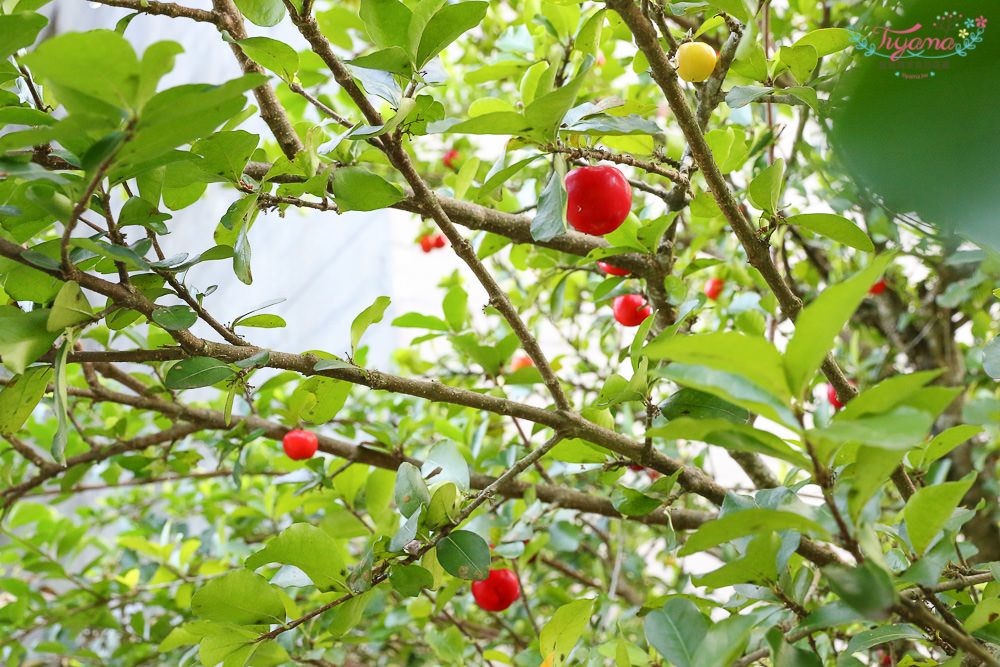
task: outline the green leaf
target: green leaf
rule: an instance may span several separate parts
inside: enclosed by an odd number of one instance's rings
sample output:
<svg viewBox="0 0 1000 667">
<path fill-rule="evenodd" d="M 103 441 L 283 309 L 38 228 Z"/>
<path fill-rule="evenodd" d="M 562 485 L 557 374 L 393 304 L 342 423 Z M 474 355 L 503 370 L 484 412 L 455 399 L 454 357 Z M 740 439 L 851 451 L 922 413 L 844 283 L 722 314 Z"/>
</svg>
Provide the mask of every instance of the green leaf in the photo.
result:
<svg viewBox="0 0 1000 667">
<path fill-rule="evenodd" d="M 433 587 L 434 581 L 433 575 L 426 569 L 417 564 L 402 566 L 393 566 L 391 570 L 389 580 L 392 587 L 395 591 L 404 597 L 417 597 L 424 588 L 429 589 Z"/>
<path fill-rule="evenodd" d="M 15 374 L 22 374 L 29 365 L 50 350 L 52 344 L 61 332 L 50 332 L 47 327 L 50 309 L 37 309 L 26 313 L 12 306 L 0 306 L 0 357 L 7 368 Z"/>
<path fill-rule="evenodd" d="M 242 369 L 266 366 L 270 360 L 270 352 L 265 349 L 249 357 L 234 362 L 235 366 Z"/>
<path fill-rule="evenodd" d="M 478 534 L 462 530 L 456 530 L 438 542 L 436 549 L 438 561 L 445 571 L 458 578 L 468 580 L 484 580 L 488 578 L 490 561 L 490 551 L 486 542 Z"/>
<path fill-rule="evenodd" d="M 24 60 L 36 78 L 52 86 L 60 100 L 71 111 L 93 111 L 95 100 L 121 109 L 133 109 L 136 103 L 137 89 L 140 76 L 140 65 L 133 48 L 123 36 L 111 30 L 93 30 L 86 32 L 68 32 L 45 40 L 32 52 L 25 56 Z M 66 93 L 74 91 L 83 96 L 71 97 Z"/>
<path fill-rule="evenodd" d="M 341 381 L 327 377 L 312 377 L 303 381 L 293 392 L 292 401 L 304 401 L 300 404 L 305 406 L 298 417 L 318 424 L 325 423 L 335 418 L 344 405 L 353 387 L 351 383 Z"/>
<path fill-rule="evenodd" d="M 652 360 L 662 359 L 689 364 L 696 364 L 739 375 L 757 384 L 775 396 L 787 401 L 791 395 L 782 367 L 781 355 L 772 343 L 763 338 L 754 337 L 735 332 L 718 332 L 708 334 L 681 336 L 662 336 L 655 339 L 643 348 L 643 354 Z"/>
<path fill-rule="evenodd" d="M 741 584 L 751 584 L 766 585 L 777 580 L 777 563 L 779 551 L 782 546 L 782 538 L 778 533 L 770 532 L 755 536 L 749 544 L 743 557 L 729 562 L 718 569 L 693 579 L 695 586 L 704 586 L 714 589 Z"/>
<path fill-rule="evenodd" d="M 421 469 L 422 475 L 433 484 L 444 482 L 453 482 L 461 491 L 466 491 L 470 488 L 469 469 L 468 463 L 453 441 L 444 440 L 434 445 L 426 457 Z M 438 468 L 437 474 L 430 476 Z"/>
<path fill-rule="evenodd" d="M 352 66 L 394 73 L 409 77 L 412 73 L 412 58 L 402 47 L 394 46 L 370 53 L 348 61 Z M 384 127 L 376 132 L 358 130 L 351 133 L 351 137 L 366 136 L 378 136 L 389 130 Z"/>
<path fill-rule="evenodd" d="M 677 554 L 681 556 L 699 552 L 740 537 L 768 532 L 777 532 L 787 530 L 803 533 L 813 533 L 822 536 L 828 535 L 822 526 L 813 520 L 792 512 L 759 508 L 752 508 L 730 513 L 704 524 L 692 535 Z"/>
<path fill-rule="evenodd" d="M 0 392 L 0 434 L 7 435 L 15 434 L 23 425 L 43 396 L 52 375 L 52 369 L 47 366 L 38 366 L 27 369 L 21 374 L 13 378 Z"/>
<path fill-rule="evenodd" d="M 729 14 L 741 22 L 746 23 L 752 18 L 753 12 L 749 9 L 745 0 L 711 0 L 710 5 L 723 11 Z"/>
<path fill-rule="evenodd" d="M 942 369 L 930 370 L 892 376 L 880 382 L 875 386 L 865 390 L 849 402 L 837 415 L 838 420 L 843 419 L 848 420 L 871 414 L 877 415 L 887 413 L 917 394 L 921 388 L 942 374 Z"/>
<path fill-rule="evenodd" d="M 191 608 L 196 615 L 207 620 L 218 621 L 243 625 L 281 623 L 285 619 L 284 606 L 276 591 L 263 577 L 245 569 L 238 569 L 210 581 L 195 593 L 192 599 Z"/>
<path fill-rule="evenodd" d="M 404 198 L 399 188 L 373 173 L 357 167 L 341 167 L 334 171 L 331 185 L 339 210 L 343 212 L 355 210 L 362 211 L 370 211 L 388 207 L 400 201 Z"/>
<path fill-rule="evenodd" d="M 296 523 L 284 530 L 280 534 L 268 541 L 264 548 L 247 558 L 245 564 L 247 568 L 253 570 L 270 563 L 277 563 L 299 567 L 320 590 L 328 590 L 342 585 L 347 574 L 342 556 L 343 546 L 325 531 L 310 524 Z"/>
<path fill-rule="evenodd" d="M 710 394 L 686 387 L 680 389 L 658 405 L 662 416 L 668 420 L 686 417 L 693 419 L 721 419 L 735 423 L 746 423 L 751 415 L 749 411 Z"/>
<path fill-rule="evenodd" d="M 444 6 L 431 18 L 424 29 L 417 49 L 415 61 L 417 68 L 421 68 L 432 58 L 465 32 L 477 26 L 483 19 L 489 6 L 489 2 L 461 2 Z"/>
<path fill-rule="evenodd" d="M 644 495 L 640 492 L 627 487 L 620 486 L 616 486 L 612 492 L 611 497 L 612 504 L 617 511 L 626 516 L 643 516 L 657 509 L 661 504 L 661 500 Z"/>
<path fill-rule="evenodd" d="M 170 368 L 165 377 L 165 386 L 169 389 L 185 389 L 210 386 L 234 376 L 236 372 L 224 362 L 208 357 L 194 357 L 179 361 Z"/>
<path fill-rule="evenodd" d="M 237 322 L 234 322 L 233 326 L 240 326 L 260 328 L 282 328 L 286 326 L 285 320 L 278 315 L 270 314 L 260 314 L 251 316 Z"/>
<path fill-rule="evenodd" d="M 703 366 L 674 362 L 661 371 L 663 375 L 672 379 L 679 384 L 702 390 L 776 421 L 796 431 L 801 428 L 787 401 L 772 394 L 760 385 L 740 375 Z"/>
<path fill-rule="evenodd" d="M 63 284 L 56 296 L 45 327 L 51 332 L 60 332 L 64 329 L 93 319 L 92 309 L 86 297 L 79 286 L 75 281 L 70 281 Z"/>
<path fill-rule="evenodd" d="M 923 458 L 920 462 L 920 466 L 926 466 L 943 456 L 960 444 L 969 440 L 983 431 L 983 427 L 970 425 L 960 425 L 948 429 L 935 436 L 926 446 Z"/>
<path fill-rule="evenodd" d="M 532 220 L 530 228 L 532 237 L 535 241 L 546 242 L 565 233 L 567 229 L 565 216 L 567 203 L 567 196 L 563 180 L 558 169 L 553 169 L 550 178 L 539 198 L 536 214 Z"/>
<path fill-rule="evenodd" d="M 5 61 L 18 50 L 32 45 L 41 31 L 48 23 L 48 19 L 44 16 L 31 12 L 19 12 L 0 16 L 0 61 Z"/>
<path fill-rule="evenodd" d="M 976 472 L 971 472 L 959 481 L 942 483 L 920 488 L 908 501 L 903 510 L 903 516 L 906 522 L 907 533 L 915 552 L 919 555 L 923 553 L 951 516 L 976 478 Z"/>
<path fill-rule="evenodd" d="M 356 596 L 335 608 L 329 612 L 329 626 L 325 629 L 332 637 L 339 637 L 354 628 L 360 621 L 368 604 L 371 600 L 371 591 Z"/>
<path fill-rule="evenodd" d="M 818 63 L 818 56 L 816 50 L 813 46 L 806 44 L 791 46 L 782 46 L 779 50 L 777 61 L 787 66 L 792 75 L 798 83 L 803 84 L 809 80 Z"/>
<path fill-rule="evenodd" d="M 197 165 L 204 171 L 224 178 L 233 183 L 239 182 L 245 168 L 253 152 L 257 147 L 260 140 L 260 136 L 241 130 L 217 132 L 195 142 L 192 147 L 193 151 L 205 158 Z M 255 203 L 257 198 L 249 198 Z"/>
<path fill-rule="evenodd" d="M 644 624 L 644 631 L 647 642 L 676 667 L 690 667 L 693 662 L 708 629 L 708 622 L 695 605 L 688 599 L 679 596 L 668 599 L 661 609 L 656 610 L 647 615 Z"/>
<path fill-rule="evenodd" d="M 983 371 L 990 377 L 995 380 L 1000 380 L 1000 337 L 994 337 L 983 346 Z"/>
<path fill-rule="evenodd" d="M 250 58 L 265 68 L 277 74 L 286 81 L 291 81 L 299 68 L 299 58 L 297 53 L 292 47 L 285 43 L 277 40 L 265 37 L 249 37 L 236 42 Z"/>
<path fill-rule="evenodd" d="M 249 21 L 258 26 L 265 27 L 271 27 L 277 25 L 285 15 L 285 8 L 281 0 L 233 0 L 241 12 Z"/>
<path fill-rule="evenodd" d="M 577 75 L 563 86 L 532 101 L 524 110 L 524 117 L 528 123 L 531 135 L 540 137 L 544 140 L 553 140 L 557 137 L 559 127 L 566 113 L 574 104 L 587 74 L 594 61 L 593 56 L 587 55 L 577 71 Z"/>
<path fill-rule="evenodd" d="M 881 644 L 904 639 L 919 640 L 923 638 L 922 632 L 910 624 L 892 624 L 860 632 L 852 637 L 846 649 L 846 653 L 851 654 L 866 651 L 872 647 Z"/>
<path fill-rule="evenodd" d="M 883 487 L 901 461 L 906 452 L 902 449 L 893 450 L 866 446 L 858 446 L 855 467 L 846 469 L 843 479 L 849 480 L 850 486 L 848 493 L 848 506 L 850 514 L 853 520 L 857 521 L 865 506 L 879 488 Z"/>
<path fill-rule="evenodd" d="M 375 302 L 359 314 L 354 320 L 351 326 L 351 345 L 352 357 L 356 352 L 358 344 L 365 331 L 372 325 L 381 322 L 385 311 L 390 303 L 389 297 L 381 296 L 376 298 Z"/>
<path fill-rule="evenodd" d="M 438 331 L 449 331 L 450 329 L 447 323 L 440 318 L 419 313 L 411 312 L 398 317 L 392 322 L 392 326 L 408 328 L 423 328 Z"/>
<path fill-rule="evenodd" d="M 735 614 L 711 625 L 700 645 L 700 649 L 691 663 L 691 667 L 728 667 L 742 654 L 749 641 L 751 632 L 758 625 L 758 621 L 753 614 L 743 615 Z"/>
<path fill-rule="evenodd" d="M 593 610 L 595 599 L 581 599 L 563 605 L 556 610 L 551 618 L 542 629 L 539 638 L 539 652 L 546 657 L 554 653 L 557 661 L 561 662 L 566 659 L 588 626 Z"/>
<path fill-rule="evenodd" d="M 647 429 L 646 436 L 671 440 L 681 439 L 699 441 L 734 451 L 754 452 L 783 460 L 802 468 L 807 468 L 811 462 L 804 454 L 792 448 L 782 439 L 774 434 L 745 423 L 735 423 L 725 419 L 692 416 L 674 418 L 664 426 Z"/>
<path fill-rule="evenodd" d="M 851 419 L 836 418 L 830 425 L 809 431 L 809 436 L 822 438 L 837 443 L 846 443 L 853 442 L 865 444 L 882 449 L 908 450 L 922 443 L 935 419 L 927 412 L 906 406 L 902 406 L 886 413 Z"/>
<path fill-rule="evenodd" d="M 874 252 L 875 248 L 869 237 L 851 221 L 839 215 L 822 213 L 793 215 L 786 218 L 786 222 L 809 230 L 843 244 L 867 252 Z"/>
<path fill-rule="evenodd" d="M 388 548 L 389 551 L 395 553 L 401 552 L 405 546 L 413 540 L 416 536 L 423 508 L 419 506 L 416 511 L 410 516 L 391 538 Z"/>
<path fill-rule="evenodd" d="M 757 99 L 774 91 L 773 87 L 749 86 L 734 86 L 727 94 L 725 99 L 726 103 L 730 108 L 734 109 L 742 107 Z"/>
<path fill-rule="evenodd" d="M 773 216 L 778 208 L 784 174 L 785 164 L 783 158 L 778 158 L 774 163 L 762 171 L 750 182 L 747 191 L 750 202 L 757 208 Z"/>
<path fill-rule="evenodd" d="M 800 312 L 796 322 L 794 335 L 787 345 L 783 366 L 793 395 L 801 395 L 834 344 L 835 338 L 845 325 L 892 258 L 887 254 L 875 259 L 869 267 L 838 284 L 829 286 L 810 304 Z"/>
<path fill-rule="evenodd" d="M 792 46 L 799 46 L 808 45 L 813 47 L 816 51 L 819 57 L 823 57 L 847 48 L 851 45 L 850 33 L 847 29 L 841 28 L 822 28 L 810 32 L 795 42 Z"/>
<path fill-rule="evenodd" d="M 896 600 L 896 593 L 890 575 L 882 569 L 870 559 L 857 566 L 829 566 L 822 570 L 832 590 L 849 606 L 864 617 L 875 620 L 884 620 L 890 617 L 892 607 Z"/>
<path fill-rule="evenodd" d="M 430 505 L 430 494 L 419 470 L 412 464 L 404 461 L 399 467 L 397 472 L 394 490 L 394 500 L 404 517 L 410 517 L 419 507 Z"/>
<path fill-rule="evenodd" d="M 242 282 L 248 285 L 252 283 L 251 262 L 251 258 L 252 254 L 248 236 L 248 224 L 243 224 L 240 228 L 234 248 L 233 263 L 234 272 L 237 278 Z"/>
<path fill-rule="evenodd" d="M 411 11 L 402 3 L 397 0 L 362 0 L 359 13 L 367 32 L 375 44 L 381 48 L 396 46 L 408 49 L 410 41 L 408 32 L 412 16 Z"/>
<path fill-rule="evenodd" d="M 190 327 L 198 320 L 198 315 L 187 306 L 183 305 L 169 306 L 171 307 L 158 308 L 152 312 L 151 318 L 155 323 L 168 330 L 182 330 Z"/>
</svg>

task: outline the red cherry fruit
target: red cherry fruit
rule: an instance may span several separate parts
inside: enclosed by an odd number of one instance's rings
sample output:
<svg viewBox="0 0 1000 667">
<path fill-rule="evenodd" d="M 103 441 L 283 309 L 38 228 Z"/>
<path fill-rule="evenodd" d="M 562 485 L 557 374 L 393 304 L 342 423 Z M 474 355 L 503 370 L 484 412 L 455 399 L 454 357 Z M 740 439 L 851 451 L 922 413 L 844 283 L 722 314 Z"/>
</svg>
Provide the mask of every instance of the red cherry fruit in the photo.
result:
<svg viewBox="0 0 1000 667">
<path fill-rule="evenodd" d="M 447 243 L 446 237 L 442 234 L 437 234 L 433 240 L 433 247 L 438 248 L 444 248 Z"/>
<path fill-rule="evenodd" d="M 834 407 L 835 409 L 839 409 L 844 407 L 843 403 L 840 402 L 838 398 L 836 389 L 834 388 L 832 384 L 827 384 L 827 397 L 829 401 Z M 850 380 L 851 386 L 856 386 L 854 382 Z"/>
<path fill-rule="evenodd" d="M 869 294 L 874 295 L 880 295 L 885 291 L 886 287 L 886 283 L 884 277 L 874 284 L 869 290 Z"/>
<path fill-rule="evenodd" d="M 424 253 L 429 253 L 434 247 L 434 240 L 430 234 L 420 237 L 419 242 L 420 246 Z"/>
<path fill-rule="evenodd" d="M 596 235 L 602 235 L 612 232 L 620 226 L 630 212 L 632 200 L 631 187 L 623 174 L 617 168 L 610 166 L 585 166 L 570 171 L 565 180 L 567 195 L 567 221 L 580 232 Z"/>
<path fill-rule="evenodd" d="M 462 156 L 459 151 L 455 149 L 450 149 L 443 155 L 442 162 L 446 168 L 453 169 L 457 160 Z"/>
<path fill-rule="evenodd" d="M 602 261 L 598 261 L 599 268 L 606 274 L 614 276 L 626 276 L 631 275 L 631 271 L 614 266 Z"/>
<path fill-rule="evenodd" d="M 477 604 L 486 611 L 503 611 L 512 605 L 520 596 L 519 584 L 516 575 L 509 569 L 491 569 L 488 578 L 482 581 L 474 581 L 471 586 L 473 596 Z"/>
<path fill-rule="evenodd" d="M 653 313 L 651 309 L 647 304 L 646 299 L 640 295 L 636 294 L 619 295 L 613 299 L 613 310 L 614 318 L 621 324 L 628 327 L 637 326 Z"/>
<path fill-rule="evenodd" d="M 717 299 L 721 292 L 724 286 L 724 281 L 718 278 L 709 278 L 706 282 L 703 288 L 703 291 L 706 296 L 713 301 Z"/>
<path fill-rule="evenodd" d="M 514 357 L 511 363 L 511 367 L 512 371 L 516 371 L 526 367 L 529 367 L 534 365 L 533 361 L 526 355 L 521 355 Z"/>
<path fill-rule="evenodd" d="M 634 471 L 640 471 L 644 469 L 644 467 L 640 465 L 636 464 L 632 464 L 628 466 L 628 469 Z"/>
<path fill-rule="evenodd" d="M 318 449 L 318 440 L 316 435 L 311 432 L 300 430 L 290 430 L 283 438 L 282 442 L 285 453 L 293 460 L 302 460 L 311 458 Z"/>
</svg>

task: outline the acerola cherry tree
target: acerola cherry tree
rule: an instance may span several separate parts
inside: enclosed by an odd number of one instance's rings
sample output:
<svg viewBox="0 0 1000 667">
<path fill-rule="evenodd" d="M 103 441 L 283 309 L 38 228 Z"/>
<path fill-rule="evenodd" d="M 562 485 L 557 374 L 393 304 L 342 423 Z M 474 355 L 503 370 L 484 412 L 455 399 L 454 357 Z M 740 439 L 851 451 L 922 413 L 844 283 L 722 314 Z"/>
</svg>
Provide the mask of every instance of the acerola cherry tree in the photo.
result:
<svg viewBox="0 0 1000 667">
<path fill-rule="evenodd" d="M 0 151 L 0 384 L 0 656 L 6 664 L 201 665 L 728 665 L 998 664 L 997 393 L 980 360 L 991 333 L 997 258 L 895 214 L 842 170 L 824 140 L 831 88 L 855 61 L 846 26 L 892 12 L 855 3 L 642 2 L 214 0 L 210 10 L 154 0 L 97 0 L 179 33 L 192 21 L 213 25 L 246 74 L 221 85 L 162 85 L 179 47 L 167 40 L 135 53 L 127 19 L 100 31 L 36 38 L 46 25 L 38 0 L 13 0 L 1 15 Z M 382 297 L 353 320 L 350 352 L 266 349 L 254 343 L 253 327 L 282 324 L 267 312 L 225 324 L 217 313 L 226 296 L 188 282 L 188 270 L 202 262 L 229 260 L 238 279 L 251 281 L 248 229 L 301 207 L 325 214 L 391 208 L 413 213 L 414 239 L 462 259 L 487 297 L 455 278 L 443 283 L 442 313 L 409 313 L 385 323 Z M 172 215 L 203 197 L 208 184 L 222 184 L 231 202 L 209 246 L 166 258 L 160 248 Z M 365 330 L 387 326 L 414 329 L 419 337 L 386 368 L 366 366 Z M 247 32 L 283 22 L 302 37 L 291 45 Z M 481 135 L 501 136 L 506 149 L 490 164 L 476 155 Z M 242 127 L 253 116 L 270 129 L 260 136 Z M 542 349 L 540 332 L 556 331 L 558 344 Z M 74 509 L 63 501 L 97 490 Z M 1000 367 L 987 347 L 987 371 Z"/>
</svg>

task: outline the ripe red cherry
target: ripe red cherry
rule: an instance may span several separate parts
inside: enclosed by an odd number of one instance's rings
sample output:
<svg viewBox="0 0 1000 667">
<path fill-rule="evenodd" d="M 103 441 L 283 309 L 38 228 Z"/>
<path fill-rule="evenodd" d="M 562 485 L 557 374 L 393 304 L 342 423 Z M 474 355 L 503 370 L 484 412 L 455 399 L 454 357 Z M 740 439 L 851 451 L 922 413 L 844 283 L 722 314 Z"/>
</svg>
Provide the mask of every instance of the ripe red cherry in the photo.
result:
<svg viewBox="0 0 1000 667">
<path fill-rule="evenodd" d="M 302 460 L 310 458 L 314 455 L 318 447 L 318 440 L 316 435 L 311 432 L 300 430 L 290 430 L 283 438 L 283 447 L 286 454 L 293 460 Z"/>
<path fill-rule="evenodd" d="M 580 232 L 596 235 L 603 235 L 611 232 L 619 227 L 628 215 L 631 208 L 632 198 L 631 187 L 625 177 L 617 168 L 610 166 L 586 166 L 569 171 L 565 182 L 567 193 L 567 221 Z"/>
<path fill-rule="evenodd" d="M 447 243 L 446 237 L 442 234 L 437 234 L 433 239 L 433 246 L 436 248 L 444 248 Z"/>
<path fill-rule="evenodd" d="M 514 357 L 511 363 L 511 367 L 512 371 L 516 371 L 526 367 L 529 367 L 534 365 L 533 361 L 526 355 L 521 355 Z"/>
<path fill-rule="evenodd" d="M 845 406 L 838 399 L 836 390 L 832 384 L 827 384 L 827 397 L 829 401 L 834 408 L 837 409 L 843 408 Z M 854 382 L 850 381 L 851 386 L 856 386 Z"/>
<path fill-rule="evenodd" d="M 519 598 L 520 592 L 517 577 L 510 569 L 491 569 L 487 579 L 482 581 L 474 581 L 471 586 L 473 596 L 478 605 L 485 610 L 495 612 L 505 610 Z"/>
<path fill-rule="evenodd" d="M 711 278 L 705 282 L 703 290 L 704 294 L 711 300 L 715 301 L 721 292 L 724 286 L 724 281 L 718 278 Z"/>
<path fill-rule="evenodd" d="M 646 299 L 640 295 L 636 294 L 619 295 L 613 299 L 613 310 L 614 318 L 621 324 L 628 327 L 637 326 L 653 313 L 651 309 L 647 304 Z"/>
<path fill-rule="evenodd" d="M 874 295 L 878 295 L 884 292 L 886 288 L 886 283 L 884 277 L 874 284 L 869 290 L 869 294 Z"/>
<path fill-rule="evenodd" d="M 626 276 L 631 275 L 631 271 L 614 266 L 602 261 L 598 261 L 599 268 L 606 274 L 614 276 Z"/>
<path fill-rule="evenodd" d="M 419 243 L 424 253 L 429 253 L 434 247 L 434 241 L 431 234 L 420 236 Z"/>
<path fill-rule="evenodd" d="M 459 151 L 455 149 L 450 149 L 443 155 L 442 162 L 446 168 L 453 169 L 457 160 L 462 156 Z"/>
</svg>

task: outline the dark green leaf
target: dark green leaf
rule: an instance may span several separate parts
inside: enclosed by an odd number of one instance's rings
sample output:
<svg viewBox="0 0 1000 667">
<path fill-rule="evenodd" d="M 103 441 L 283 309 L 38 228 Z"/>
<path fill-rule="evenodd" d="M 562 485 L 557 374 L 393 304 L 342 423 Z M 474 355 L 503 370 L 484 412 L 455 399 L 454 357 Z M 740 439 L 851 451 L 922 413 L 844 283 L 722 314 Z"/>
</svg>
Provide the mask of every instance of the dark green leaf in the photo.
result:
<svg viewBox="0 0 1000 667">
<path fill-rule="evenodd" d="M 488 578 L 490 561 L 490 552 L 487 544 L 478 534 L 462 530 L 456 530 L 438 542 L 436 549 L 438 561 L 446 572 L 461 579 L 470 580 L 484 580 Z"/>
<path fill-rule="evenodd" d="M 404 597 L 417 597 L 423 589 L 433 587 L 434 577 L 428 570 L 418 565 L 407 565 L 405 566 L 394 566 L 391 570 L 389 581 L 394 590 Z"/>
<path fill-rule="evenodd" d="M 644 629 L 647 642 L 676 667 L 690 667 L 695 657 L 708 629 L 708 622 L 695 605 L 688 599 L 681 597 L 674 597 L 667 600 L 663 607 L 646 615 Z"/>
<path fill-rule="evenodd" d="M 745 423 L 749 418 L 750 412 L 710 394 L 689 388 L 681 388 L 658 406 L 664 418 L 670 420 L 682 417 L 688 417 L 694 419 L 722 419 L 736 423 Z"/>
<path fill-rule="evenodd" d="M 224 362 L 208 357 L 195 357 L 184 359 L 173 365 L 167 373 L 165 380 L 166 387 L 170 389 L 185 389 L 209 386 L 225 380 L 234 375 L 235 371 Z"/>
<path fill-rule="evenodd" d="M 152 312 L 151 318 L 155 323 L 168 330 L 181 330 L 189 328 L 197 321 L 198 315 L 187 306 L 183 305 L 176 305 L 163 308 L 158 308 Z"/>
<path fill-rule="evenodd" d="M 771 87 L 747 86 L 734 86 L 727 94 L 725 100 L 728 106 L 733 109 L 740 108 L 765 95 L 772 93 L 774 89 Z"/>
</svg>

